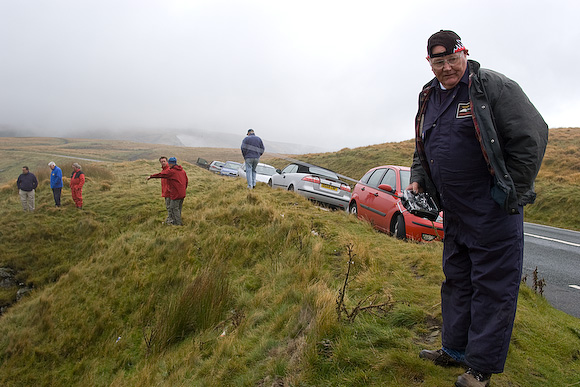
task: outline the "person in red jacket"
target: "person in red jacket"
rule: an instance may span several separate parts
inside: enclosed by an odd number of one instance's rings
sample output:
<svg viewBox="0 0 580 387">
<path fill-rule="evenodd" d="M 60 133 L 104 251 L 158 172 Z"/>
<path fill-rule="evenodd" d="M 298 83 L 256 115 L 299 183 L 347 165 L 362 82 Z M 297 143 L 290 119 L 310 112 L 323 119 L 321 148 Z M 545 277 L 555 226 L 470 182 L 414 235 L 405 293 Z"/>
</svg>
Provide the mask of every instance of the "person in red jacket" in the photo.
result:
<svg viewBox="0 0 580 387">
<path fill-rule="evenodd" d="M 181 212 L 184 199 L 186 195 L 186 190 L 188 183 L 188 179 L 186 173 L 180 165 L 177 165 L 177 161 L 175 157 L 172 157 L 168 159 L 169 168 L 164 170 L 159 173 L 151 175 L 146 179 L 156 178 L 167 179 L 169 190 L 169 196 L 170 200 L 168 212 L 168 220 L 165 224 L 174 225 L 182 225 Z"/>
<path fill-rule="evenodd" d="M 72 164 L 73 171 L 70 182 L 70 186 L 73 200 L 77 209 L 82 209 L 83 203 L 82 192 L 82 188 L 85 182 L 85 178 L 84 174 L 81 169 L 81 167 L 77 162 Z"/>
<path fill-rule="evenodd" d="M 161 181 L 161 189 L 162 195 L 160 195 L 164 198 L 165 204 L 166 209 L 168 214 L 165 223 L 166 223 L 170 220 L 169 213 L 170 198 L 169 191 L 169 183 L 167 179 L 160 179 Z M 161 165 L 162 171 L 170 168 L 169 164 L 168 163 L 168 158 L 164 156 L 163 156 L 159 158 L 159 161 Z"/>
</svg>

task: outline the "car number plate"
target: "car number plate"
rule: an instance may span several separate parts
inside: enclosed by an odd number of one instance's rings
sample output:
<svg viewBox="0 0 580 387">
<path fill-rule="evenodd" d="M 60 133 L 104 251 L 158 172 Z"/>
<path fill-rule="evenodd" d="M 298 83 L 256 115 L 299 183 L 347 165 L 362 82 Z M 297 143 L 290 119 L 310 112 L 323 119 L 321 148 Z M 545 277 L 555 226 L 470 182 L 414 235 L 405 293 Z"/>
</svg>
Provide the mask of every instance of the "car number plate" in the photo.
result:
<svg viewBox="0 0 580 387">
<path fill-rule="evenodd" d="M 326 189 L 334 191 L 338 191 L 338 188 L 332 186 L 328 184 L 320 183 L 321 187 Z"/>
</svg>

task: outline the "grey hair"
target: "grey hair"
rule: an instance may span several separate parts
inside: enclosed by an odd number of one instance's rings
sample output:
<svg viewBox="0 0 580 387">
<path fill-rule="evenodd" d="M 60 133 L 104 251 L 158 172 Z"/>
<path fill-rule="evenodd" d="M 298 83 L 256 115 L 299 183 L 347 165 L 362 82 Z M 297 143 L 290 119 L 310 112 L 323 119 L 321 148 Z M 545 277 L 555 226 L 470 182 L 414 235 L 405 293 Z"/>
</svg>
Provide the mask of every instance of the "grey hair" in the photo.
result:
<svg viewBox="0 0 580 387">
<path fill-rule="evenodd" d="M 79 164 L 75 162 L 75 163 L 72 164 L 72 167 L 76 168 L 81 169 L 81 168 L 80 164 Z"/>
<path fill-rule="evenodd" d="M 48 163 L 48 165 L 49 167 L 56 166 L 55 162 L 52 161 Z"/>
</svg>

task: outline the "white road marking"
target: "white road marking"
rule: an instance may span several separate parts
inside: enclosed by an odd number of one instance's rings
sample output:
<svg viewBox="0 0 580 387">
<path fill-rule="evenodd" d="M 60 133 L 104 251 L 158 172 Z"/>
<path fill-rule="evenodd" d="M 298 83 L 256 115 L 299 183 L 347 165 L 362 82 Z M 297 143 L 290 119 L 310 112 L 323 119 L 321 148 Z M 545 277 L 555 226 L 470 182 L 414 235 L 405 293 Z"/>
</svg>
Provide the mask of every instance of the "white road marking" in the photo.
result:
<svg viewBox="0 0 580 387">
<path fill-rule="evenodd" d="M 569 285 L 569 287 L 579 290 L 580 290 L 580 286 L 576 285 Z"/>
<path fill-rule="evenodd" d="M 524 233 L 525 236 L 534 237 L 540 239 L 542 239 L 560 243 L 569 245 L 577 247 L 580 247 L 580 244 L 566 241 L 561 240 L 547 237 L 542 236 L 528 233 Z"/>
</svg>

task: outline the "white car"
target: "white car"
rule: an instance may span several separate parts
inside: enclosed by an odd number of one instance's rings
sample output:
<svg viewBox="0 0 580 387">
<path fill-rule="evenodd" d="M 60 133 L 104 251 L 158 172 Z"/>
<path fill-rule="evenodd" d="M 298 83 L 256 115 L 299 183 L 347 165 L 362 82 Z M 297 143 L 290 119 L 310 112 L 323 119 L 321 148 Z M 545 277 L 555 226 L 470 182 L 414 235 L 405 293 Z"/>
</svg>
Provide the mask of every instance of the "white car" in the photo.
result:
<svg viewBox="0 0 580 387">
<path fill-rule="evenodd" d="M 258 163 L 256 170 L 256 181 L 259 182 L 268 183 L 272 175 L 276 174 L 276 168 L 270 165 L 262 163 Z M 238 176 L 242 178 L 246 179 L 246 165 L 244 162 L 238 170 Z"/>
<path fill-rule="evenodd" d="M 351 196 L 351 189 L 349 185 L 341 180 L 335 172 L 319 167 L 305 163 L 295 162 L 287 166 L 282 170 L 277 170 L 276 174 L 272 175 L 268 183 L 271 187 L 284 189 L 296 192 L 310 200 L 328 205 L 332 207 L 347 210 Z"/>
</svg>

